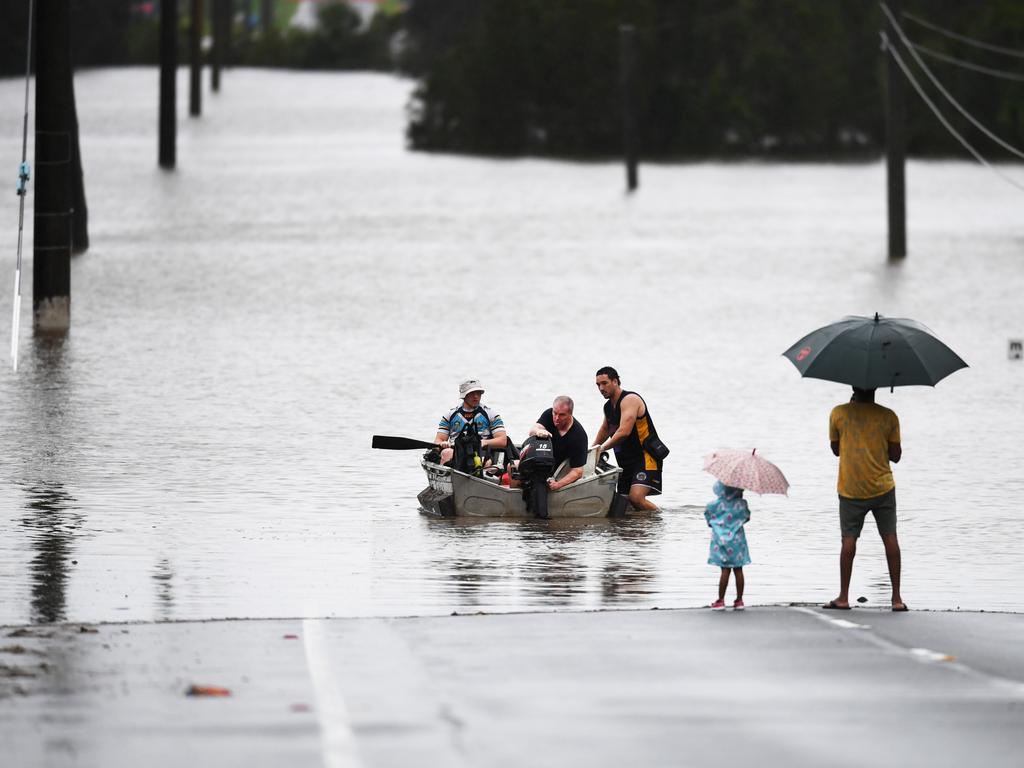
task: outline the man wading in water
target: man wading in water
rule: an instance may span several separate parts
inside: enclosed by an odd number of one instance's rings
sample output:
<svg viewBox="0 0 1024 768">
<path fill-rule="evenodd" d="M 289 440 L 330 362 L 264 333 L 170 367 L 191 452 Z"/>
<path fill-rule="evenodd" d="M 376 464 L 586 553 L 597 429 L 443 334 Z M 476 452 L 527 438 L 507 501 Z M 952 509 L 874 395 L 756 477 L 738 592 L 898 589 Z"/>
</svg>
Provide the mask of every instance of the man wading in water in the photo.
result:
<svg viewBox="0 0 1024 768">
<path fill-rule="evenodd" d="M 628 496 L 630 504 L 637 510 L 658 510 L 646 496 L 662 494 L 662 463 L 667 450 L 659 439 L 644 400 L 639 394 L 622 389 L 617 371 L 609 365 L 596 371 L 596 386 L 607 401 L 604 406 L 604 419 L 595 439 L 595 444 L 603 450 L 614 449 L 617 463 L 622 470 L 618 483 L 618 493 Z M 662 453 L 659 458 L 651 450 Z"/>
</svg>

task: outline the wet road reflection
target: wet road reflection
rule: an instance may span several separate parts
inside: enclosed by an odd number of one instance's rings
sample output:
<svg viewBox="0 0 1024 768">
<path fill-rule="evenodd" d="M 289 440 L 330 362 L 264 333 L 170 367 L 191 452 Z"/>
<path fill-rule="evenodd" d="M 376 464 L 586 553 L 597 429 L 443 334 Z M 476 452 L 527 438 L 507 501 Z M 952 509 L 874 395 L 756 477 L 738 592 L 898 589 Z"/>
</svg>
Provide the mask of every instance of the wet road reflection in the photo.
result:
<svg viewBox="0 0 1024 768">
<path fill-rule="evenodd" d="M 26 488 L 28 514 L 24 517 L 23 522 L 35 554 L 29 565 L 31 573 L 31 619 L 33 623 L 46 623 L 62 621 L 66 618 L 67 590 L 72 562 L 73 546 L 78 520 L 73 511 L 74 499 L 59 485 L 42 485 Z"/>
<path fill-rule="evenodd" d="M 162 557 L 156 564 L 153 570 L 152 576 L 155 588 L 157 619 L 162 620 L 170 620 L 174 618 L 174 587 L 173 583 L 174 571 L 170 560 Z"/>
<path fill-rule="evenodd" d="M 77 437 L 75 433 L 72 400 L 74 389 L 67 372 L 65 338 L 61 336 L 36 335 L 22 363 L 31 386 L 17 390 L 25 395 L 16 416 L 26 422 L 17 426 L 21 432 L 34 436 L 32 446 L 23 453 L 18 482 L 26 498 L 22 524 L 33 555 L 28 564 L 31 584 L 30 617 L 33 623 L 62 622 L 67 616 L 67 598 L 76 534 L 81 525 L 81 515 L 76 510 L 76 500 L 66 486 L 70 456 L 76 449 Z"/>
</svg>

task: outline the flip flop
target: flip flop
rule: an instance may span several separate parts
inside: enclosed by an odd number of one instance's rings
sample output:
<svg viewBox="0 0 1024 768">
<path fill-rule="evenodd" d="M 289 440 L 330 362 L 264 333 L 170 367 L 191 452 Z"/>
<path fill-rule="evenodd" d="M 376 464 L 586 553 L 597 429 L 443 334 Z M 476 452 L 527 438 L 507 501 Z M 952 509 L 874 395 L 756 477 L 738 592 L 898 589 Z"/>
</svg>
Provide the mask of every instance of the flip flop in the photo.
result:
<svg viewBox="0 0 1024 768">
<path fill-rule="evenodd" d="M 821 605 L 822 609 L 833 610 L 851 610 L 851 607 L 847 605 L 847 606 L 838 605 L 833 599 L 826 604 L 822 606 Z"/>
<path fill-rule="evenodd" d="M 904 603 L 899 607 L 893 607 L 891 612 L 905 612 L 909 611 L 908 606 Z"/>
</svg>

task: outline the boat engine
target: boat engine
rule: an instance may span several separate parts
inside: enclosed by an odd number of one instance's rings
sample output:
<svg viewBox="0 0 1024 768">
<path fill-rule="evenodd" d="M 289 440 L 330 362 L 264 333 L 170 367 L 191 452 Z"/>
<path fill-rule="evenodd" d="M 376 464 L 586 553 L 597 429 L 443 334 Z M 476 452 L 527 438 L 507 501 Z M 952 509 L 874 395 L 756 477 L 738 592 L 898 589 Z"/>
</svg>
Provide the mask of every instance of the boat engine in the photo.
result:
<svg viewBox="0 0 1024 768">
<path fill-rule="evenodd" d="M 481 446 L 482 442 L 475 422 L 470 422 L 459 432 L 454 441 L 453 456 L 450 467 L 459 471 L 479 477 L 482 473 L 483 463 Z"/>
<path fill-rule="evenodd" d="M 518 470 L 524 500 L 528 511 L 543 519 L 549 518 L 547 503 L 548 490 L 547 480 L 552 474 L 555 468 L 553 447 L 551 439 L 529 436 L 520 450 Z"/>
</svg>

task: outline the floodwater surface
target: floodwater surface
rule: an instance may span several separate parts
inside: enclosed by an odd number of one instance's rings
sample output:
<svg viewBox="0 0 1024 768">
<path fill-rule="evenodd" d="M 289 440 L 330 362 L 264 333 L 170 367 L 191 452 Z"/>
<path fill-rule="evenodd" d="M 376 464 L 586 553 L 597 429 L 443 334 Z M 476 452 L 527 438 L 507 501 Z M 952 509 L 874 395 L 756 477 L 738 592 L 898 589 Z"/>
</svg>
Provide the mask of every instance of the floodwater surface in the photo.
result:
<svg viewBox="0 0 1024 768">
<path fill-rule="evenodd" d="M 701 471 L 703 455 L 718 447 L 755 448 L 782 468 L 792 485 L 788 498 L 750 496 L 748 604 L 833 598 L 837 584 L 836 462 L 827 445 L 828 410 L 849 397 L 843 386 L 801 378 L 780 353 L 806 332 L 849 313 L 914 317 L 929 326 L 971 365 L 937 386 L 878 393 L 902 418 L 904 457 L 896 469 L 906 600 L 913 608 L 1019 610 L 1024 571 L 1019 538 L 1024 492 L 1024 363 L 1009 360 L 1008 340 L 1024 337 L 1024 197 L 989 171 L 965 162 L 911 162 L 908 168 L 909 258 L 898 264 L 885 261 L 884 165 L 705 163 L 642 166 L 640 191 L 627 197 L 620 164 L 486 159 L 413 153 L 404 148 L 404 110 L 413 84 L 390 76 L 230 70 L 198 120 L 187 118 L 187 71 L 179 73 L 178 169 L 162 173 L 157 161 L 157 71 L 143 68 L 80 72 L 75 78 L 92 247 L 72 263 L 72 330 L 62 339 L 34 338 L 31 326 L 31 207 L 28 217 L 20 369 L 0 368 L 0 623 L 265 617 L 439 614 L 457 612 L 700 606 L 713 599 L 718 570 L 706 564 L 708 536 L 702 513 L 714 480 Z M 603 403 L 593 383 L 596 368 L 611 364 L 645 397 L 670 453 L 660 514 L 617 522 L 458 522 L 421 515 L 414 496 L 424 486 L 418 452 L 371 451 L 373 433 L 430 439 L 463 378 L 478 377 L 517 441 L 558 393 L 575 398 L 577 418 L 593 437 Z M 889 576 L 870 521 L 856 561 L 852 597 L 885 604 Z M 22 82 L 0 80 L 0 166 L 15 175 L 20 158 Z M 0 270 L 14 274 L 18 198 L 2 201 Z M 11 295 L 0 294 L 0 318 L 11 318 Z M 1004 169 L 1024 181 L 1024 166 Z"/>
</svg>

